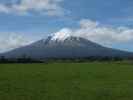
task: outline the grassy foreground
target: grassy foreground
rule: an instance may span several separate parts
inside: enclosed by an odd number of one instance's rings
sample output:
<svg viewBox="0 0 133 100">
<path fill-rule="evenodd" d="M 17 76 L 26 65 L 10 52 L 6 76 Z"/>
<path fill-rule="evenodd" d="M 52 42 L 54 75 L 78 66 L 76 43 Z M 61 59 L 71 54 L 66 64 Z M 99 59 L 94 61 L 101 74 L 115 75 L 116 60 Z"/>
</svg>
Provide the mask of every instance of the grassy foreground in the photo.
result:
<svg viewBox="0 0 133 100">
<path fill-rule="evenodd" d="M 62 63 L 40 64 L 0 64 L 0 100 L 133 100 L 133 64 L 123 63 L 102 63 L 94 62 L 92 63 Z"/>
</svg>

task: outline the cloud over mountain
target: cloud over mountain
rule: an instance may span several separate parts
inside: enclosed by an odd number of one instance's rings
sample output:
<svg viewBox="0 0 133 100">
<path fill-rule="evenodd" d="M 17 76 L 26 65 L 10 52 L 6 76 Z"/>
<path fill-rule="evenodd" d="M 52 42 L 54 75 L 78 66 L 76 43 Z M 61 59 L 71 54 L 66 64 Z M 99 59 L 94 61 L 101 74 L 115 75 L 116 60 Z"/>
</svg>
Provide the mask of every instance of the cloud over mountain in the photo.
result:
<svg viewBox="0 0 133 100">
<path fill-rule="evenodd" d="M 111 27 L 104 25 L 102 25 L 98 22 L 87 19 L 83 19 L 79 21 L 79 25 L 80 27 L 76 29 L 66 28 L 64 28 L 55 33 L 56 34 L 58 35 L 58 34 L 62 32 L 70 35 L 75 36 L 82 37 L 95 42 L 106 43 L 123 43 L 128 42 L 133 40 L 133 29 L 128 27 L 121 26 L 117 27 Z M 64 34 L 63 34 L 63 36 L 69 36 Z M 57 39 L 57 37 L 55 34 L 56 37 Z"/>
</svg>

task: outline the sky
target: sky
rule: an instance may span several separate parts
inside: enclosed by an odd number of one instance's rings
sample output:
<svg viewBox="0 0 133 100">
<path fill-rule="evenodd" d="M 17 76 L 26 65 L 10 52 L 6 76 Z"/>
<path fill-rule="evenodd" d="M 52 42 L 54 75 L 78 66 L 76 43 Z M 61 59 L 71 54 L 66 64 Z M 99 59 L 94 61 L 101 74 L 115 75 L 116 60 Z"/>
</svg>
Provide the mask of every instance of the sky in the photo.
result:
<svg viewBox="0 0 133 100">
<path fill-rule="evenodd" d="M 132 14 L 133 8 L 133 0 L 0 0 L 0 52 L 4 52 L 21 46 L 29 44 L 33 42 L 47 37 L 48 35 L 57 33 L 59 37 L 60 36 L 66 34 L 82 37 L 105 46 L 129 51 L 133 51 L 133 12 Z M 65 33 L 63 34 L 58 34 L 60 33 Z"/>
</svg>

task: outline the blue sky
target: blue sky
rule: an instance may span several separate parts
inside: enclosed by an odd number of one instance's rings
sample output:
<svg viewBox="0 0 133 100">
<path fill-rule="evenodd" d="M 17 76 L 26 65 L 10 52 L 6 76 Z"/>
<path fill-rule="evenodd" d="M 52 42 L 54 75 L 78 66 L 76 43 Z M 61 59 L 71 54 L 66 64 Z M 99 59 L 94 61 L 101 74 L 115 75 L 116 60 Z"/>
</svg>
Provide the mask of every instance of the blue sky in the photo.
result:
<svg viewBox="0 0 133 100">
<path fill-rule="evenodd" d="M 11 41 L 10 36 L 11 36 L 15 34 L 16 38 L 21 36 L 25 39 L 21 39 L 22 42 L 26 39 L 30 41 L 35 41 L 44 38 L 48 35 L 52 33 L 58 32 L 64 28 L 71 28 L 71 30 L 84 30 L 80 24 L 81 20 L 82 20 L 86 19 L 89 24 L 89 25 L 97 22 L 99 23 L 98 28 L 107 28 L 107 30 L 113 29 L 112 33 L 109 32 L 109 34 L 114 35 L 118 31 L 120 27 L 124 27 L 125 30 L 119 32 L 123 32 L 122 36 L 117 36 L 120 37 L 116 40 L 121 40 L 120 38 L 124 38 L 123 35 L 127 37 L 127 40 L 121 41 L 117 41 L 115 42 L 113 41 L 108 43 L 109 37 L 104 41 L 100 41 L 100 43 L 107 46 L 125 50 L 133 51 L 133 45 L 132 47 L 133 38 L 129 38 L 133 35 L 133 0 L 0 0 L 0 39 L 1 45 L 2 45 L 3 41 L 6 43 L 8 43 L 4 41 L 7 36 Z M 0 48 L 5 48 L 4 50 L 0 49 L 0 51 L 3 51 L 7 49 L 12 47 L 12 48 L 16 47 L 22 43 L 14 43 L 9 47 L 3 46 L 0 46 Z M 99 42 L 95 38 L 94 41 Z M 106 35 L 105 33 L 104 38 Z M 18 41 L 17 39 L 16 42 Z"/>
</svg>

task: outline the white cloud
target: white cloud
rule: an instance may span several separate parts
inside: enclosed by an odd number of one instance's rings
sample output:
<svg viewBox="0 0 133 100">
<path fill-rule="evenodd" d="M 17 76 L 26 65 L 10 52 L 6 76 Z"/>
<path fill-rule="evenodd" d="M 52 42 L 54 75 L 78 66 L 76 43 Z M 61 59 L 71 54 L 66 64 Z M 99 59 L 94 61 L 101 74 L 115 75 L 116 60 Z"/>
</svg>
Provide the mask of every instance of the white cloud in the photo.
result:
<svg viewBox="0 0 133 100">
<path fill-rule="evenodd" d="M 82 29 L 83 28 L 90 28 L 91 29 L 97 27 L 99 23 L 97 22 L 95 22 L 91 20 L 86 19 L 82 19 L 79 23 Z"/>
<path fill-rule="evenodd" d="M 9 13 L 10 12 L 10 8 L 9 8 L 4 5 L 0 4 L 0 12 L 7 13 Z"/>
<path fill-rule="evenodd" d="M 0 52 L 10 51 L 11 50 L 15 48 L 21 47 L 22 46 L 27 45 L 33 42 L 33 41 L 27 39 L 26 37 L 22 36 L 12 33 L 9 33 L 11 34 L 7 36 L 9 37 L 5 36 L 4 38 L 4 35 L 1 39 L 0 37 Z"/>
<path fill-rule="evenodd" d="M 66 32 L 63 32 L 67 34 L 69 29 L 69 34 L 71 34 L 73 36 L 77 36 L 82 37 L 95 42 L 106 44 L 119 43 L 123 43 L 131 41 L 133 41 L 133 30 L 132 28 L 124 27 L 120 26 L 122 27 L 115 27 L 101 26 L 99 22 L 93 21 L 88 19 L 84 19 L 80 21 L 79 22 L 80 27 L 77 29 L 75 29 L 67 28 Z M 58 33 L 62 32 L 62 28 L 59 32 L 55 32 Z M 66 35 L 62 34 L 64 35 L 62 36 L 68 36 Z"/>
<path fill-rule="evenodd" d="M 52 39 L 53 40 L 57 40 L 57 39 L 62 41 L 63 40 L 64 40 L 70 36 L 72 32 L 70 29 L 65 28 L 63 29 L 62 29 L 58 32 L 53 34 Z"/>
<path fill-rule="evenodd" d="M 41 13 L 53 16 L 54 15 L 60 15 L 64 13 L 63 10 L 63 9 L 60 5 L 60 3 L 63 1 L 61 0 L 21 0 L 19 1 L 21 2 L 17 3 L 14 2 L 9 5 L 8 6 L 4 4 L 0 4 L 0 12 L 7 13 L 13 13 L 22 14 L 26 14 L 32 11 L 34 12 Z"/>
</svg>

